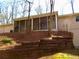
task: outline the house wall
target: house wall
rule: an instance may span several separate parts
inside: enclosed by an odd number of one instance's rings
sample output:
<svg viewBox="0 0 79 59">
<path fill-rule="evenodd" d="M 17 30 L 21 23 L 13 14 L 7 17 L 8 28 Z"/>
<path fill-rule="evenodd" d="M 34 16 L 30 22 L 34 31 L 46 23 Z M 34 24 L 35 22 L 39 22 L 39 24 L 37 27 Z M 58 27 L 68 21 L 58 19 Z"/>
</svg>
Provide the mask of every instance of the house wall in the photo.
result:
<svg viewBox="0 0 79 59">
<path fill-rule="evenodd" d="M 63 31 L 63 30 L 67 31 L 72 32 L 74 37 L 73 38 L 73 43 L 76 48 L 78 48 L 79 46 L 79 22 L 76 22 L 76 16 L 68 16 L 66 17 L 59 17 L 58 22 L 58 29 Z"/>
<path fill-rule="evenodd" d="M 0 33 L 7 33 L 11 31 L 12 29 L 13 31 L 14 26 L 13 28 L 13 24 L 9 24 L 5 25 L 0 25 Z"/>
</svg>

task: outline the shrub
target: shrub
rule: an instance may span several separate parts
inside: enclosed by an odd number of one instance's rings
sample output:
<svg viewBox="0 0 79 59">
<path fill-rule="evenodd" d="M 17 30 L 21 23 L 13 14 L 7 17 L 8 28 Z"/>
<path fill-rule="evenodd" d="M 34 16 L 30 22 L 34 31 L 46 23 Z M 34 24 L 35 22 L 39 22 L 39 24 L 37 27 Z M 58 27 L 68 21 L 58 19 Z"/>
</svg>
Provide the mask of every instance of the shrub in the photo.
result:
<svg viewBox="0 0 79 59">
<path fill-rule="evenodd" d="M 11 44 L 12 43 L 12 39 L 10 38 L 4 38 L 1 42 L 4 44 L 10 43 Z"/>
</svg>

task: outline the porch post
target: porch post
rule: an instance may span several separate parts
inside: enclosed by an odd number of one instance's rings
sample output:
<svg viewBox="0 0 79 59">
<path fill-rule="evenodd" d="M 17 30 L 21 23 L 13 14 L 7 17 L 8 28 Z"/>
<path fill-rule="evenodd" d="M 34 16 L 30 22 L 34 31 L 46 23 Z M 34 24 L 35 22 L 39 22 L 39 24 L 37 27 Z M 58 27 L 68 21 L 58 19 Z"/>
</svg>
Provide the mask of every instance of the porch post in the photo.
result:
<svg viewBox="0 0 79 59">
<path fill-rule="evenodd" d="M 58 31 L 58 19 L 57 21 L 58 17 L 57 19 L 58 15 L 56 13 L 55 17 L 56 23 L 56 31 Z"/>
<path fill-rule="evenodd" d="M 19 26 L 18 24 L 19 28 L 19 29 L 18 29 L 20 33 L 20 21 L 19 22 Z"/>
<path fill-rule="evenodd" d="M 31 19 L 31 29 L 33 32 L 33 19 Z"/>
</svg>

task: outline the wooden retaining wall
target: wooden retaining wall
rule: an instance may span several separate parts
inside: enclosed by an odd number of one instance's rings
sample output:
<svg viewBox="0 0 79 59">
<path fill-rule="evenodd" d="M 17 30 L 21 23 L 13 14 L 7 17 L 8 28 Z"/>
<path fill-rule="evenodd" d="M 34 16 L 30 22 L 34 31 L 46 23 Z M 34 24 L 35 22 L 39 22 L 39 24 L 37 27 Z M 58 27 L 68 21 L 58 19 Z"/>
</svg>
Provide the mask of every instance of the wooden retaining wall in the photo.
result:
<svg viewBox="0 0 79 59">
<path fill-rule="evenodd" d="M 21 33 L 23 32 L 19 33 L 6 33 L 0 34 L 0 36 L 7 36 L 12 38 L 17 41 L 18 41 L 23 45 L 17 46 L 16 46 L 13 48 L 9 50 L 4 50 L 6 51 L 2 50 L 0 52 L 0 58 L 3 59 L 37 59 L 43 56 L 45 56 L 53 54 L 57 52 L 59 52 L 66 49 L 73 49 L 74 48 L 73 45 L 72 41 L 73 39 L 73 34 L 69 32 L 61 32 L 63 31 L 57 32 L 52 32 L 53 35 L 63 36 L 63 38 L 57 38 L 59 37 L 53 38 L 51 39 L 53 40 L 44 40 L 43 38 L 49 37 L 48 32 L 46 31 L 40 31 L 36 32 L 31 32 Z"/>
<path fill-rule="evenodd" d="M 73 45 L 72 44 L 68 44 L 72 42 L 70 42 L 65 41 L 64 43 L 64 39 L 60 41 L 56 40 L 57 41 L 49 40 L 50 41 L 46 40 L 42 40 L 39 42 L 34 42 L 24 43 L 23 42 L 21 46 L 17 46 L 12 49 L 8 50 L 3 51 L 5 50 L 0 51 L 0 58 L 3 59 L 37 59 L 43 56 L 47 56 L 55 53 L 60 52 L 67 49 L 67 50 L 70 49 L 68 50 L 73 49 Z M 69 40 L 70 40 L 70 39 L 69 38 Z"/>
<path fill-rule="evenodd" d="M 22 42 L 23 41 L 39 41 L 41 39 L 49 37 L 49 33 L 48 35 L 49 32 L 47 31 L 29 31 L 25 32 L 20 32 L 8 33 L 4 33 L 0 34 L 0 36 L 7 36 L 13 38 L 14 40 Z M 65 38 L 71 38 L 72 39 L 73 38 L 73 34 L 71 32 L 61 31 L 55 31 L 51 32 L 53 34 L 51 35 L 63 36 Z"/>
</svg>

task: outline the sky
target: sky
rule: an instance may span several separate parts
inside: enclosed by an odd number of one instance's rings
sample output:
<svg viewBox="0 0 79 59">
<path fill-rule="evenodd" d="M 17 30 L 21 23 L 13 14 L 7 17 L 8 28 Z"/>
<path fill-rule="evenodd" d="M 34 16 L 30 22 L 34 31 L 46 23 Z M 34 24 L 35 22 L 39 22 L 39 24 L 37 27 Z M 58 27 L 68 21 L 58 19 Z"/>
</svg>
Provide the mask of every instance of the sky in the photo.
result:
<svg viewBox="0 0 79 59">
<path fill-rule="evenodd" d="M 57 12 L 62 15 L 64 14 L 67 14 L 72 13 L 71 4 L 70 5 L 70 0 L 55 0 L 55 11 L 59 11 Z M 74 9 L 75 13 L 78 13 L 79 11 L 79 0 L 74 0 Z M 40 5 L 42 6 L 43 10 L 44 13 L 45 11 L 46 6 L 45 8 L 45 2 L 47 1 L 49 7 L 50 0 L 45 0 L 40 0 Z M 32 8 L 36 8 L 38 5 L 38 0 L 34 0 L 34 4 L 33 4 Z M 34 11 L 31 13 L 34 14 L 36 12 Z"/>
<path fill-rule="evenodd" d="M 55 8 L 54 8 L 56 12 L 57 10 L 59 14 L 64 15 L 62 14 L 67 14 L 72 13 L 71 4 L 70 5 L 70 0 L 55 0 Z M 33 3 L 31 7 L 32 7 L 31 10 L 31 14 L 34 14 L 32 15 L 36 14 L 35 9 L 39 4 L 41 5 L 43 14 L 45 11 L 46 13 L 45 9 L 46 11 L 46 3 L 44 2 L 47 2 L 49 8 L 47 9 L 50 10 L 50 4 L 49 6 L 50 0 L 29 0 L 27 1 L 32 1 L 30 2 L 34 1 L 33 2 Z M 79 12 L 79 0 L 74 0 L 74 9 L 75 13 Z M 7 1 L 7 2 L 12 0 L 0 0 L 1 1 Z"/>
</svg>

